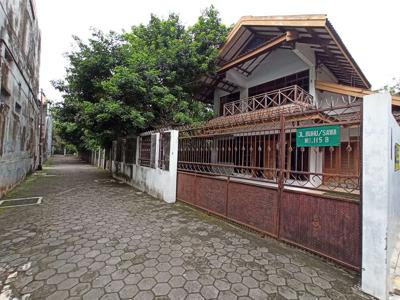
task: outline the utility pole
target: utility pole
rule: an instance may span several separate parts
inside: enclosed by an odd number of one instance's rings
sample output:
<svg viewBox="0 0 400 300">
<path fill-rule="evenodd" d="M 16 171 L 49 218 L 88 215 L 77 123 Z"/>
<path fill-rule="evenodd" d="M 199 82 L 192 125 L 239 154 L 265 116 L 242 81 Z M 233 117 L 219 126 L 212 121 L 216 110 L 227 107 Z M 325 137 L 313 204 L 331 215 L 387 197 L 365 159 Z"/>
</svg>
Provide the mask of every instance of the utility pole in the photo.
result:
<svg viewBox="0 0 400 300">
<path fill-rule="evenodd" d="M 43 140 L 42 142 L 43 136 L 43 95 L 44 97 L 43 89 L 41 89 L 40 92 L 40 117 L 39 136 L 39 159 L 38 170 L 42 170 L 42 165 L 43 147 Z"/>
</svg>

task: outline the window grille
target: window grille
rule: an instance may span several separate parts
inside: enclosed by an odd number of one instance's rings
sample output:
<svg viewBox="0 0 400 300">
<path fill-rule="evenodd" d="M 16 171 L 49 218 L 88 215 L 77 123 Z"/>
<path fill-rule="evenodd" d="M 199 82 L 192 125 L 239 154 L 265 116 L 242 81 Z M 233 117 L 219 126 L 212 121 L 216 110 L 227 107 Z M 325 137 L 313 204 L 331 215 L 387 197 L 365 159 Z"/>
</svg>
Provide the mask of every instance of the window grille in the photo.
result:
<svg viewBox="0 0 400 300">
<path fill-rule="evenodd" d="M 152 136 L 150 135 L 146 135 L 148 136 L 141 136 L 140 139 L 140 145 L 139 160 L 139 164 L 142 166 L 150 167 L 151 165 Z"/>
<path fill-rule="evenodd" d="M 137 138 L 135 137 L 131 138 L 127 138 L 126 142 L 125 153 L 125 162 L 128 164 L 135 164 L 136 162 L 136 154 Z"/>
<path fill-rule="evenodd" d="M 171 135 L 170 131 L 165 133 L 160 133 L 159 148 L 159 156 L 158 167 L 163 170 L 169 171 L 170 155 L 170 147 Z"/>
</svg>

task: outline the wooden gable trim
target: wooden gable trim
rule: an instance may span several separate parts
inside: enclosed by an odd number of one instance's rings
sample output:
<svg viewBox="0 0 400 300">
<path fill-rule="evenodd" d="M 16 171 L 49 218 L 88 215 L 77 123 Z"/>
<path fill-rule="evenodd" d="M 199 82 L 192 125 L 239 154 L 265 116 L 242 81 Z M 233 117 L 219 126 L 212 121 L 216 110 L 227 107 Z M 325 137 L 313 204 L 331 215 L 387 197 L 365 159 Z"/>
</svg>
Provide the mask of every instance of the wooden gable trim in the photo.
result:
<svg viewBox="0 0 400 300">
<path fill-rule="evenodd" d="M 230 61 L 222 66 L 217 72 L 219 73 L 223 73 L 230 69 L 239 65 L 240 64 L 255 58 L 260 55 L 272 50 L 280 45 L 285 42 L 296 40 L 298 35 L 294 32 L 289 31 L 265 43 L 261 46 L 242 55 Z"/>
<path fill-rule="evenodd" d="M 336 44 L 337 46 L 343 54 L 350 64 L 357 72 L 366 87 L 370 88 L 372 86 L 371 85 L 351 55 L 341 40 L 339 36 L 334 30 L 332 26 L 328 21 L 325 27 L 329 34 Z"/>
</svg>

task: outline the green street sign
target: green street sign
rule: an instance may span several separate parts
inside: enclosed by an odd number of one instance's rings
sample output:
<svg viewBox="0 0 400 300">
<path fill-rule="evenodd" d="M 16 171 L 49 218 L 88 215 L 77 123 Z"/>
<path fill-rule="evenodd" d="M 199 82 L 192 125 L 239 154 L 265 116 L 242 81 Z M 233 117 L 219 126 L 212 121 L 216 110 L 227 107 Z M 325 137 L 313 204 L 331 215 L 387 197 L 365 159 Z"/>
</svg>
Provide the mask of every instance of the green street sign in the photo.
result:
<svg viewBox="0 0 400 300">
<path fill-rule="evenodd" d="M 325 126 L 311 127 L 305 128 L 301 128 L 297 129 L 296 136 L 296 147 L 319 147 L 336 146 L 340 146 L 340 137 L 341 139 L 340 132 L 341 128 L 340 125 L 329 125 Z"/>
</svg>

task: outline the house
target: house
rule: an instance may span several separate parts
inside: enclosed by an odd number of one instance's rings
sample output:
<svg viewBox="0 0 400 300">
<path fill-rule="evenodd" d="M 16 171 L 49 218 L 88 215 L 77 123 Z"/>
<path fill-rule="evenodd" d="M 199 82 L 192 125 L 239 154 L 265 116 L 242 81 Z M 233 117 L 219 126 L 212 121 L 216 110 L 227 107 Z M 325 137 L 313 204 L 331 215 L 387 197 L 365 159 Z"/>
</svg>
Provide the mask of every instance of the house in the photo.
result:
<svg viewBox="0 0 400 300">
<path fill-rule="evenodd" d="M 220 66 L 216 77 L 203 79 L 206 84 L 214 88 L 208 88 L 202 100 L 213 102 L 216 117 L 209 125 L 221 123 L 239 125 L 243 118 L 257 118 L 264 113 L 286 109 L 292 112 L 326 108 L 332 105 L 357 103 L 364 94 L 369 93 L 371 85 L 353 58 L 325 15 L 302 15 L 304 16 L 242 17 L 231 31 L 226 42 L 220 50 Z M 289 138 L 291 144 L 285 146 L 293 150 L 287 162 L 287 168 L 294 171 L 313 172 L 317 164 L 323 173 L 354 175 L 359 174 L 359 129 L 352 128 L 341 132 L 340 145 L 329 149 L 323 149 L 324 153 L 317 162 L 308 147 L 296 153 L 294 131 Z M 264 146 L 270 149 L 276 149 L 278 141 L 276 135 L 261 135 L 251 138 L 238 137 L 234 132 L 230 138 L 226 137 L 219 141 L 218 153 L 213 162 L 224 162 L 230 164 L 250 166 L 261 168 L 276 168 L 277 162 L 277 151 L 265 150 Z M 224 152 L 231 144 L 245 150 L 244 156 L 239 150 L 234 154 Z M 251 174 L 260 177 L 260 171 Z M 260 151 L 252 151 L 248 149 L 257 149 Z M 268 171 L 266 177 L 272 175 Z"/>
<path fill-rule="evenodd" d="M 371 85 L 325 15 L 300 15 L 302 16 L 242 17 L 232 29 L 220 51 L 217 75 L 203 78 L 204 90 L 199 97 L 202 101 L 213 103 L 215 118 L 202 125 L 181 130 L 179 134 L 179 145 L 177 199 L 226 218 L 271 236 L 322 255 L 350 268 L 359 270 L 361 262 L 361 244 L 360 221 L 362 97 L 371 93 Z M 399 104 L 398 99 L 393 99 L 393 104 Z"/>
<path fill-rule="evenodd" d="M 218 139 L 217 144 L 211 152 L 218 152 L 214 155 L 210 155 L 210 163 L 235 165 L 234 173 L 244 173 L 248 176 L 269 179 L 276 178 L 276 172 L 270 169 L 276 169 L 279 163 L 278 151 L 274 151 L 279 147 L 278 131 L 252 133 L 252 137 L 238 135 L 240 125 L 265 121 L 274 113 L 278 116 L 282 112 L 293 114 L 314 111 L 313 123 L 332 124 L 338 123 L 339 119 L 359 117 L 361 98 L 371 93 L 371 85 L 349 52 L 341 39 L 325 15 L 298 15 L 300 16 L 242 17 L 230 32 L 226 42 L 220 49 L 218 75 L 213 77 L 202 78 L 205 85 L 204 93 L 199 97 L 204 101 L 213 103 L 215 116 L 206 126 L 232 127 L 230 134 Z M 284 168 L 293 173 L 286 176 L 302 185 L 307 181 L 306 185 L 323 187 L 323 183 L 329 186 L 337 183 L 345 189 L 353 188 L 358 189 L 357 177 L 360 171 L 360 126 L 349 125 L 341 130 L 341 135 L 334 146 L 317 149 L 323 153 L 315 154 L 312 147 L 296 147 L 296 130 L 287 131 L 285 144 L 287 155 Z M 393 105 L 400 108 L 400 97 L 394 97 Z M 327 175 L 310 178 L 312 172 Z M 333 109 L 340 106 L 347 106 L 345 110 Z M 253 167 L 251 171 L 236 166 Z M 327 174 L 336 174 L 341 178 L 333 178 Z M 262 172 L 256 168 L 268 169 Z"/>
<path fill-rule="evenodd" d="M 321 255 L 353 270 L 361 271 L 362 192 L 362 143 L 363 97 L 372 93 L 370 84 L 325 15 L 305 15 L 303 16 L 243 17 L 232 29 L 220 51 L 217 74 L 202 78 L 203 90 L 197 97 L 214 108 L 215 117 L 204 124 L 178 128 L 179 134 L 166 131 L 145 133 L 137 138 L 115 141 L 108 166 L 120 178 L 169 202 L 179 200 L 278 239 Z M 91 156 L 95 164 L 105 165 L 106 155 L 100 150 Z M 400 97 L 392 97 L 393 107 L 400 107 Z"/>
<path fill-rule="evenodd" d="M 1 71 L 0 80 L 1 91 L 0 96 L 0 197 L 25 177 L 27 173 L 35 169 L 39 163 L 39 140 L 40 102 L 38 98 L 39 90 L 40 37 L 40 33 L 35 8 L 34 0 L 6 0 L 0 2 L 0 67 Z"/>
</svg>

